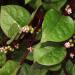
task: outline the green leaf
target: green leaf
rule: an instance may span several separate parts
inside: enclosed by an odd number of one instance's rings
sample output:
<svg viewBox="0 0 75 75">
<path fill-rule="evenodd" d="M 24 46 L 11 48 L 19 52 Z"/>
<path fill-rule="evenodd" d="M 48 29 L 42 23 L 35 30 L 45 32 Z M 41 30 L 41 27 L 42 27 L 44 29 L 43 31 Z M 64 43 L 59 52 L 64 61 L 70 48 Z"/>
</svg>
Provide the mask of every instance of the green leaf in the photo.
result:
<svg viewBox="0 0 75 75">
<path fill-rule="evenodd" d="M 62 70 L 59 75 L 65 75 L 65 72 Z"/>
<path fill-rule="evenodd" d="M 15 70 L 17 71 L 16 68 L 17 70 L 19 66 L 18 62 L 13 61 L 9 60 L 11 61 L 7 61 L 7 62 L 0 70 L 0 75 L 10 75 L 14 74 Z M 15 75 L 16 75 L 16 74 L 15 73 Z"/>
<path fill-rule="evenodd" d="M 47 10 L 51 8 L 53 8 L 59 11 L 60 11 L 62 7 L 63 7 L 67 0 L 51 0 L 51 2 L 49 3 L 43 3 L 43 7 Z"/>
<path fill-rule="evenodd" d="M 16 68 L 15 69 L 12 73 L 11 75 L 17 75 L 18 69 L 19 71 L 20 66 L 19 66 Z"/>
<path fill-rule="evenodd" d="M 34 9 L 39 8 L 42 4 L 42 0 L 32 0 L 30 3 L 30 4 Z"/>
<path fill-rule="evenodd" d="M 39 65 L 35 63 L 31 66 L 30 71 L 31 75 L 46 75 L 46 74 L 48 70 L 47 69 L 42 67 Z"/>
<path fill-rule="evenodd" d="M 11 37 L 15 36 L 15 34 L 19 33 L 19 29 L 24 26 L 27 25 L 30 19 L 30 15 L 28 11 L 22 7 L 17 5 L 4 5 L 6 6 L 1 6 L 1 27 L 5 34 L 10 38 L 13 38 Z M 17 32 L 17 30 L 18 30 L 18 31 Z"/>
<path fill-rule="evenodd" d="M 24 64 L 19 73 L 19 75 L 30 75 L 29 69 L 30 71 L 30 66 L 28 64 Z"/>
<path fill-rule="evenodd" d="M 73 65 L 73 63 L 69 60 L 66 64 L 66 69 L 69 74 L 71 74 Z"/>
<path fill-rule="evenodd" d="M 19 30 L 19 29 L 16 24 L 15 24 L 11 25 L 11 27 L 9 28 L 8 35 L 12 36 L 12 38 L 6 42 L 8 43 L 6 44 L 10 44 L 14 39 L 15 38 L 16 38 L 19 33 L 20 35 Z M 14 32 L 13 30 L 14 28 Z M 16 28 L 16 29 L 15 30 L 15 28 Z M 10 31 L 11 31 L 11 32 L 10 33 Z M 15 32 L 16 32 L 16 33 L 15 34 Z"/>
<path fill-rule="evenodd" d="M 36 5 L 36 9 L 37 8 L 42 5 L 42 0 L 36 0 L 35 7 Z"/>
<path fill-rule="evenodd" d="M 58 64 L 63 61 L 66 55 L 66 51 L 65 48 L 62 47 L 58 45 L 59 46 L 52 45 L 54 46 L 50 46 L 50 44 L 48 43 L 44 45 L 40 44 L 39 44 L 34 47 L 33 54 L 34 61 L 39 63 L 40 64 L 45 65 L 49 65 L 49 66 Z"/>
<path fill-rule="evenodd" d="M 56 71 L 60 70 L 61 66 L 61 64 L 57 64 L 59 65 L 50 66 L 49 69 L 51 71 Z"/>
<path fill-rule="evenodd" d="M 75 19 L 74 21 L 74 35 L 75 33 Z"/>
<path fill-rule="evenodd" d="M 27 4 L 32 0 L 25 0 L 25 4 Z"/>
<path fill-rule="evenodd" d="M 19 75 L 46 75 L 46 74 L 48 70 L 44 68 L 40 67 L 37 67 L 40 65 L 38 65 L 34 63 L 34 65 L 33 63 L 30 67 L 28 64 L 24 64 L 21 69 L 19 73 Z"/>
<path fill-rule="evenodd" d="M 0 69 L 0 75 L 9 75 L 9 73 L 7 71 Z"/>
<path fill-rule="evenodd" d="M 1 67 L 5 64 L 6 60 L 6 54 L 2 52 L 0 52 L 0 67 Z"/>
<path fill-rule="evenodd" d="M 36 33 L 36 35 L 35 39 L 37 40 L 41 40 L 42 34 L 42 30 L 40 28 L 39 32 Z"/>
<path fill-rule="evenodd" d="M 51 9 L 46 13 L 42 26 L 43 24 L 42 29 L 42 37 L 41 42 L 51 41 L 56 42 L 60 42 L 64 41 L 68 39 L 73 35 L 74 31 L 74 24 L 73 20 L 69 17 L 61 15 L 60 13 L 53 9 Z"/>
<path fill-rule="evenodd" d="M 51 0 L 51 2 L 56 2 L 61 0 Z"/>
<path fill-rule="evenodd" d="M 33 61 L 33 53 L 32 52 L 28 54 L 30 55 L 27 56 L 27 59 Z"/>
<path fill-rule="evenodd" d="M 61 10 L 61 9 L 67 1 L 68 0 L 58 0 L 60 1 L 55 1 L 51 3 L 50 7 L 55 9 L 59 11 Z"/>
<path fill-rule="evenodd" d="M 74 64 L 69 60 L 66 64 L 66 69 L 68 73 L 68 74 L 73 75 L 75 75 L 75 64 Z"/>
<path fill-rule="evenodd" d="M 19 31 L 19 28 L 17 27 L 17 24 L 13 24 L 13 25 L 11 25 L 11 27 L 9 28 L 8 35 L 12 36 L 12 37 L 14 36 L 15 37 L 18 34 Z M 15 30 L 13 31 L 13 29 Z M 10 33 L 11 30 L 11 33 Z M 15 32 L 17 32 L 15 33 Z M 14 35 L 12 36 L 12 35 Z M 16 28 L 16 29 L 15 29 Z"/>
<path fill-rule="evenodd" d="M 72 75 L 75 75 L 75 63 L 72 69 Z"/>
</svg>

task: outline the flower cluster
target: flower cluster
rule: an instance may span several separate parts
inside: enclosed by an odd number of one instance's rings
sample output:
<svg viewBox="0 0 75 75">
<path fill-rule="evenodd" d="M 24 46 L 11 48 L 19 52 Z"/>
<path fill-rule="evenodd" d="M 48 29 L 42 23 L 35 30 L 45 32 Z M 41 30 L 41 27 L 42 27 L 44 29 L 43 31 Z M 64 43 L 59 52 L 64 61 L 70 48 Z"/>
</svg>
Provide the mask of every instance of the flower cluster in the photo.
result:
<svg viewBox="0 0 75 75">
<path fill-rule="evenodd" d="M 67 5 L 65 9 L 66 12 L 70 15 L 72 13 L 72 9 L 70 5 Z"/>
<path fill-rule="evenodd" d="M 26 33 L 30 32 L 31 33 L 35 32 L 34 31 L 33 27 L 29 26 L 25 26 L 21 28 L 21 32 Z"/>
<path fill-rule="evenodd" d="M 71 38 L 73 39 L 71 39 L 67 42 L 64 44 L 65 48 L 68 48 L 75 47 L 75 35 Z M 72 52 L 71 54 L 70 52 L 70 57 L 73 58 L 74 58 L 75 54 Z"/>
<path fill-rule="evenodd" d="M 2 46 L 4 47 L 0 47 L 0 52 L 8 53 L 6 52 L 10 51 L 13 52 L 14 50 L 15 49 L 10 46 Z"/>
<path fill-rule="evenodd" d="M 73 38 L 69 40 L 69 41 L 64 44 L 65 47 L 68 48 L 74 47 L 75 43 L 75 36 L 73 36 Z"/>
</svg>

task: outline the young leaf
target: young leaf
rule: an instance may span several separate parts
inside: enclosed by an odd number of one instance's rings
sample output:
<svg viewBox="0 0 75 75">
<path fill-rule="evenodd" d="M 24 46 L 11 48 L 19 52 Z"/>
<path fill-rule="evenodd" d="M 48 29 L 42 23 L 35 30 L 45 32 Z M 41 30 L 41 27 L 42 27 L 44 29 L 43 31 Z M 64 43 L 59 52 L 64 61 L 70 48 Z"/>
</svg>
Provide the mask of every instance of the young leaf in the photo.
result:
<svg viewBox="0 0 75 75">
<path fill-rule="evenodd" d="M 51 9 L 46 13 L 42 26 L 43 24 L 42 29 L 42 37 L 41 42 L 53 41 L 54 42 L 60 42 L 64 41 L 68 39 L 73 35 L 74 31 L 74 24 L 73 20 L 69 17 L 64 16 L 60 14 L 60 13 L 53 9 Z"/>
<path fill-rule="evenodd" d="M 65 48 L 61 47 L 62 46 L 57 46 L 53 45 L 53 46 L 48 45 L 42 46 L 42 44 L 39 44 L 34 47 L 33 55 L 34 61 L 40 63 L 38 64 L 46 65 L 50 65 L 48 66 L 59 64 L 61 62 L 62 62 L 66 55 L 66 51 Z"/>
</svg>

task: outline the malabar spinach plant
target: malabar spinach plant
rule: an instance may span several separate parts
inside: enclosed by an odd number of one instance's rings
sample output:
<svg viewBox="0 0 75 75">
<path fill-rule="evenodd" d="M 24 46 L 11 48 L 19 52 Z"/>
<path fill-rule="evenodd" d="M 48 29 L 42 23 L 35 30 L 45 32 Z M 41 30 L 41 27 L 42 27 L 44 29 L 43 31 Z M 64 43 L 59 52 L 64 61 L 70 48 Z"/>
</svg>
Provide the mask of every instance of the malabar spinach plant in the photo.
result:
<svg viewBox="0 0 75 75">
<path fill-rule="evenodd" d="M 1 5 L 0 20 L 0 75 L 75 75 L 75 0 L 22 0 L 13 0 L 15 1 L 6 0 L 6 2 L 2 1 Z"/>
</svg>

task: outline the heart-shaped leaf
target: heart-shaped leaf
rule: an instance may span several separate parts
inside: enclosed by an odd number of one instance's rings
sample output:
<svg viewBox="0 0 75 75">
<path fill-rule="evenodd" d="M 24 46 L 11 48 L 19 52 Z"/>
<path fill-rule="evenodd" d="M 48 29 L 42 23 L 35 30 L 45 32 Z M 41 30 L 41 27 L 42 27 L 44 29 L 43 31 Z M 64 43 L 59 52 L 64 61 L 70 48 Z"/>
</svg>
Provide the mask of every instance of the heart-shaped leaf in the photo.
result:
<svg viewBox="0 0 75 75">
<path fill-rule="evenodd" d="M 64 41 L 68 39 L 73 35 L 74 31 L 74 24 L 73 20 L 69 17 L 64 16 L 60 14 L 60 13 L 53 9 L 51 9 L 46 13 L 42 26 L 43 24 L 42 29 L 42 37 L 41 42 L 52 41 L 56 42 L 60 42 Z"/>
<path fill-rule="evenodd" d="M 46 65 L 50 65 L 48 66 L 53 65 L 55 65 L 60 63 L 61 62 L 62 62 L 66 55 L 66 51 L 65 48 L 64 48 L 60 46 L 53 46 L 55 45 L 51 46 L 47 45 L 46 46 L 42 46 L 42 44 L 39 44 L 34 47 L 33 55 L 34 61 L 40 63 L 38 64 Z"/>
<path fill-rule="evenodd" d="M 18 31 L 19 33 L 19 29 L 24 26 L 27 25 L 30 19 L 30 15 L 28 11 L 22 7 L 17 5 L 8 5 L 4 6 L 1 6 L 1 27 L 5 34 L 10 38 L 14 37 L 12 36 L 15 35 Z M 14 27 L 15 27 L 15 28 L 14 29 Z"/>
</svg>

